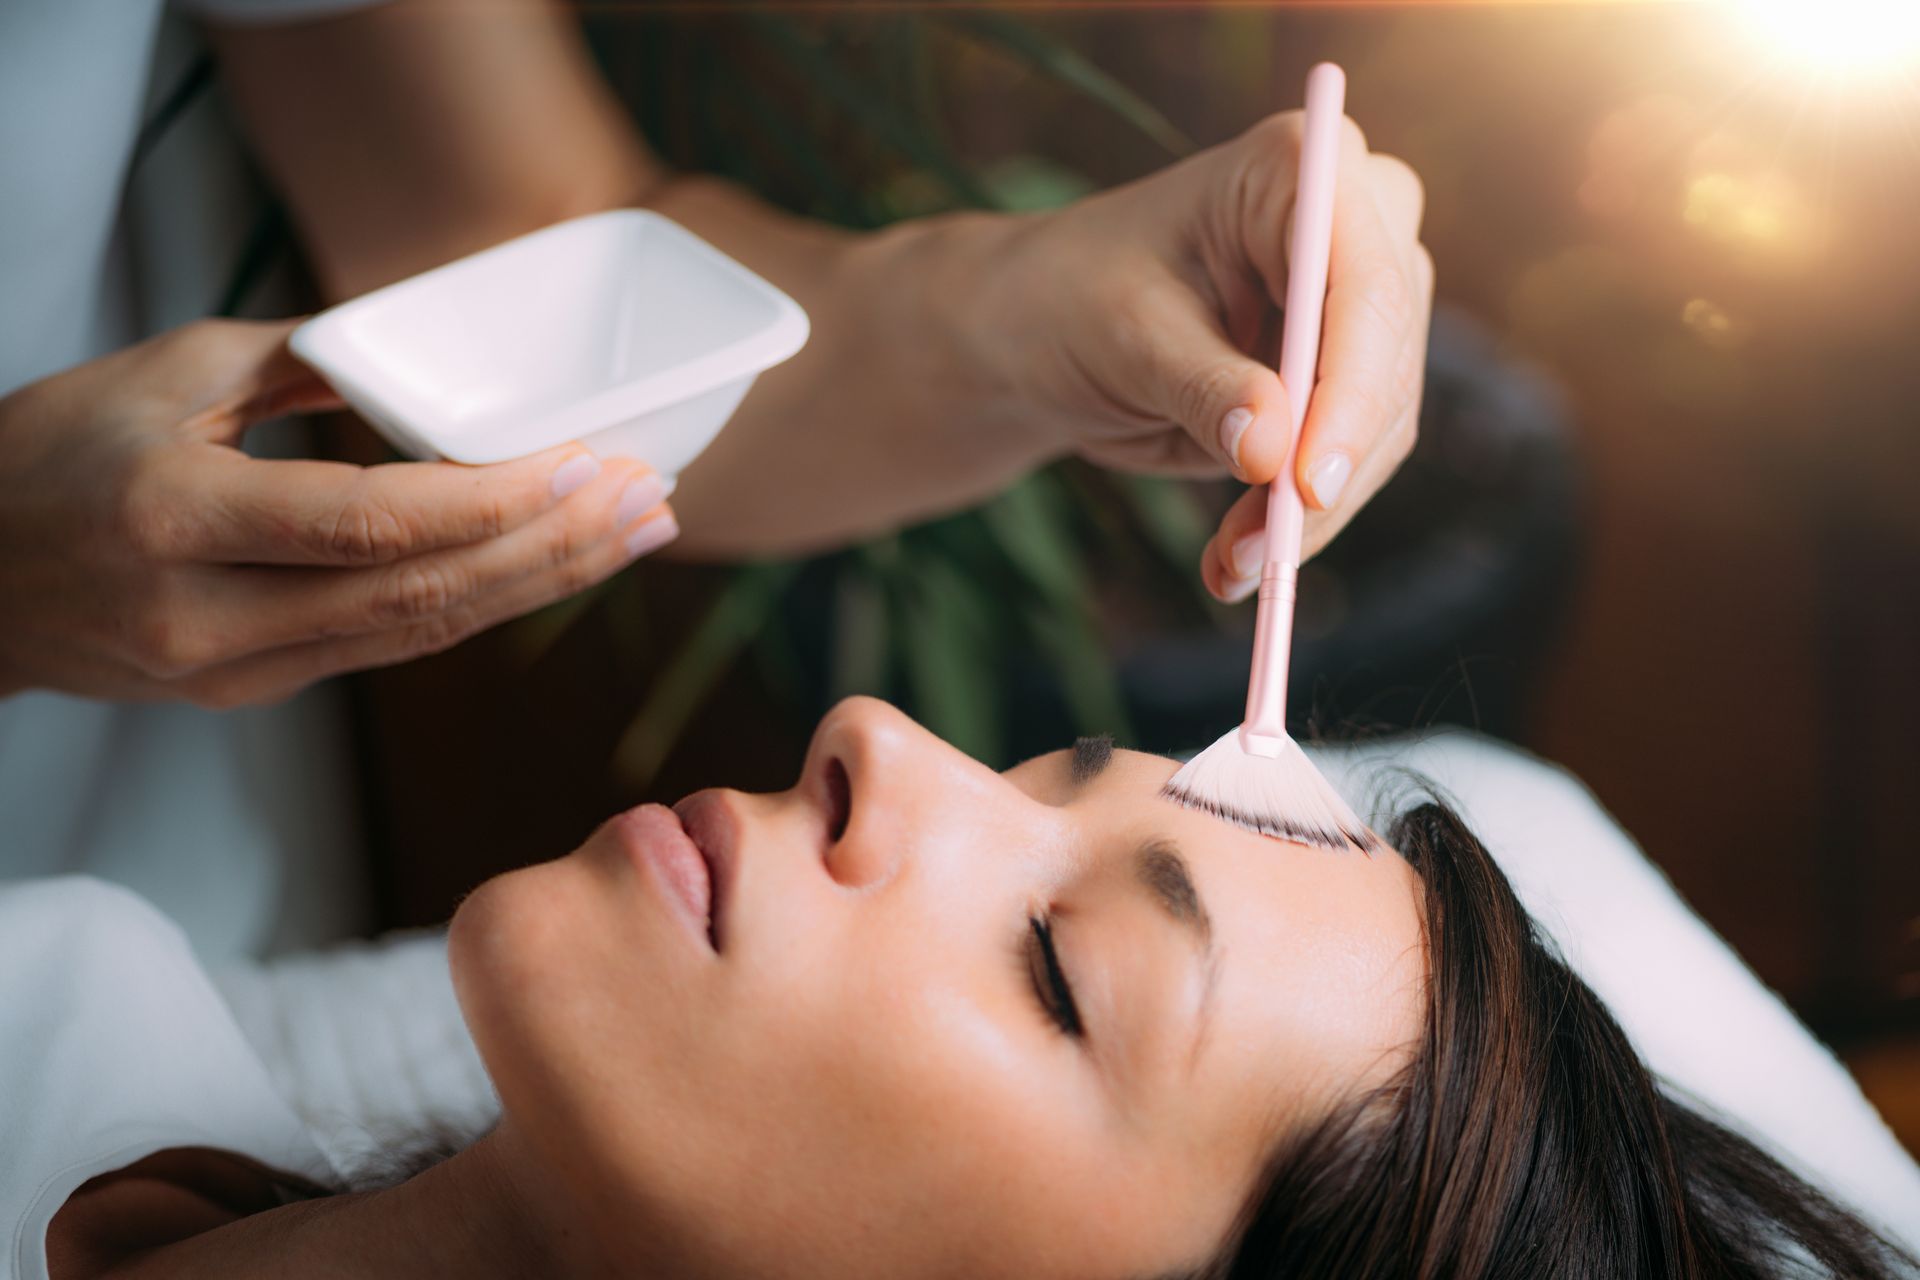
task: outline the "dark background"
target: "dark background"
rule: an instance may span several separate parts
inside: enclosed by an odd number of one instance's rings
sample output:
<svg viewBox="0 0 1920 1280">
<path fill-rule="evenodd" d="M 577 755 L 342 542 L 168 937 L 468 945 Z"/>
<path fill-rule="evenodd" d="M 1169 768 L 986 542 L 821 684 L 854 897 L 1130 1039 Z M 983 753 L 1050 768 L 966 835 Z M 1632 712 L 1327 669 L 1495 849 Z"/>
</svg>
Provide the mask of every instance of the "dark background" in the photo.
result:
<svg viewBox="0 0 1920 1280">
<path fill-rule="evenodd" d="M 1299 711 L 1325 727 L 1477 723 L 1566 765 L 1585 780 L 1708 921 L 1844 1055 L 1909 1146 L 1920 1150 L 1920 871 L 1913 816 L 1920 747 L 1920 431 L 1916 431 L 1920 97 L 1911 65 L 1884 79 L 1822 77 L 1767 52 L 1722 5 L 1516 5 L 1020 8 L 1031 27 L 1109 71 L 1204 146 L 1295 102 L 1307 66 L 1332 57 L 1349 69 L 1350 107 L 1376 148 L 1402 155 L 1423 174 L 1443 315 L 1420 457 L 1329 555 L 1309 602 Z M 648 562 L 554 638 L 507 628 L 436 659 L 361 679 L 358 698 L 388 924 L 443 919 L 463 890 L 499 868 L 559 854 L 617 807 L 714 783 L 780 787 L 791 779 L 817 709 L 836 691 L 806 659 L 806 638 L 832 610 L 831 565 L 804 569 L 778 617 L 798 665 L 743 650 L 653 774 L 640 781 L 609 763 L 636 708 L 727 579 L 723 572 Z M 1208 610 L 1170 576 L 1094 548 L 1102 620 L 1141 746 L 1196 745 L 1188 726 L 1229 724 L 1245 618 Z M 1110 112 L 1004 56 L 939 45 L 928 68 L 932 114 L 957 156 L 976 171 L 1023 156 L 1102 186 L 1150 171 L 1167 157 Z M 663 81 L 662 65 L 756 67 L 767 57 L 752 25 L 722 13 L 622 5 L 587 10 L 597 50 L 642 117 L 682 122 L 660 145 L 680 163 L 700 164 L 700 100 Z M 1051 690 L 1047 665 L 1004 661 L 1005 752 L 1061 745 L 1076 725 Z M 801 17 L 854 66 L 902 20 L 897 9 L 845 7 Z M 911 210 L 914 174 L 897 172 L 845 221 Z M 808 209 L 802 182 L 769 164 L 769 194 Z M 1227 493 L 1202 485 L 1196 501 L 1217 508 Z M 1441 579 L 1458 588 L 1405 604 Z M 1190 688 L 1177 672 L 1214 672 Z"/>
</svg>

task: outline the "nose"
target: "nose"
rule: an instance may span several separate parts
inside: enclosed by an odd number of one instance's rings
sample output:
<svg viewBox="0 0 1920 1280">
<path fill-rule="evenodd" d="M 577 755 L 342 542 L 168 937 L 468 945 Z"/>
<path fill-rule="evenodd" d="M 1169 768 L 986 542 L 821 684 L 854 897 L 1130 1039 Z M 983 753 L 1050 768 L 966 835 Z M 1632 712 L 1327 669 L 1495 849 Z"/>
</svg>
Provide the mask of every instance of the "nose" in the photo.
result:
<svg viewBox="0 0 1920 1280">
<path fill-rule="evenodd" d="M 909 864 L 922 835 L 963 819 L 964 797 L 978 791 L 983 781 L 999 782 L 997 775 L 939 739 L 889 704 L 870 697 L 853 697 L 838 704 L 821 720 L 810 745 L 800 787 L 819 812 L 823 863 L 833 880 L 847 888 L 871 889 L 891 881 Z"/>
</svg>

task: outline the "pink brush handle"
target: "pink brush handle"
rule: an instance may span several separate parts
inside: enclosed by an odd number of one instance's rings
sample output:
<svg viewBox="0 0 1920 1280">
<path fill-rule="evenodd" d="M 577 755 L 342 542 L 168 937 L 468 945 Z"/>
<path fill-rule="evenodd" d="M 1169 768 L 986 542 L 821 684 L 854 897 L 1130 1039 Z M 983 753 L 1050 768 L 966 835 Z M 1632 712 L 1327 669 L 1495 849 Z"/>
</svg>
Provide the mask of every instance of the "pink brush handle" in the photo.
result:
<svg viewBox="0 0 1920 1280">
<path fill-rule="evenodd" d="M 1297 450 L 1315 379 L 1328 277 L 1335 186 L 1346 80 L 1339 66 L 1323 62 L 1312 69 L 1306 81 L 1304 133 L 1293 218 L 1287 294 L 1279 373 L 1288 396 L 1292 436 L 1281 471 L 1269 488 L 1267 508 L 1267 548 L 1258 595 L 1253 661 L 1246 716 L 1240 732 L 1242 748 L 1255 755 L 1273 755 L 1286 736 L 1285 711 L 1297 574 L 1301 551 L 1304 508 L 1295 478 Z"/>
</svg>

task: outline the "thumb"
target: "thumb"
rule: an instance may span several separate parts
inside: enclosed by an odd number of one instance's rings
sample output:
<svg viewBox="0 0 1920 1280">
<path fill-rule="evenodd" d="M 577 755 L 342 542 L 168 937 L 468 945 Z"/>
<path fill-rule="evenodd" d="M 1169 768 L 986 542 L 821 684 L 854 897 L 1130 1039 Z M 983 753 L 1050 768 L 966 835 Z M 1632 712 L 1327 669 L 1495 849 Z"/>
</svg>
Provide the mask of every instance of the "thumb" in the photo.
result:
<svg viewBox="0 0 1920 1280">
<path fill-rule="evenodd" d="M 269 322 L 218 320 L 197 321 L 167 335 L 168 369 L 189 409 L 183 424 L 191 433 L 218 443 L 234 444 L 250 426 L 291 412 L 316 411 L 341 407 L 342 401 L 322 377 L 300 361 L 287 346 L 288 335 L 301 323 L 301 318 Z"/>
<path fill-rule="evenodd" d="M 1202 449 L 1231 468 L 1240 479 L 1257 485 L 1272 481 L 1285 460 L 1291 433 L 1288 397 L 1276 371 L 1234 348 L 1215 322 L 1191 305 L 1162 308 L 1146 358 L 1136 363 L 1131 376 L 1138 381 L 1139 398 L 1186 431 Z"/>
</svg>

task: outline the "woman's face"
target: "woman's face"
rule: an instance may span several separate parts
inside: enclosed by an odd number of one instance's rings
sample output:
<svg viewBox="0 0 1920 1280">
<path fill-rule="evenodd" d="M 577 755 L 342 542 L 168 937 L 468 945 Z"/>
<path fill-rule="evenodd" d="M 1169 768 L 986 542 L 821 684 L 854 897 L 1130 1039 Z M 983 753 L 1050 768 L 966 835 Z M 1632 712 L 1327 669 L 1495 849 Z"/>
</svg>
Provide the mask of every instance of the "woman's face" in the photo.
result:
<svg viewBox="0 0 1920 1280">
<path fill-rule="evenodd" d="M 1328 851 L 1253 836 L 1159 797 L 1174 762 L 1131 752 L 1057 752 L 996 775 L 882 703 L 857 698 L 821 722 L 798 786 L 777 796 L 716 792 L 614 818 L 571 856 L 496 879 L 469 897 L 453 923 L 452 954 L 461 1002 L 503 1101 L 502 1135 L 534 1170 L 532 1180 L 610 1264 L 686 1276 L 1132 1276 L 1199 1262 L 1230 1228 L 1272 1145 L 1288 1129 L 1399 1066 L 1420 1032 L 1425 964 L 1414 873 L 1395 855 Z M 695 846 L 713 868 L 712 936 L 673 886 L 675 858 Z"/>
</svg>

